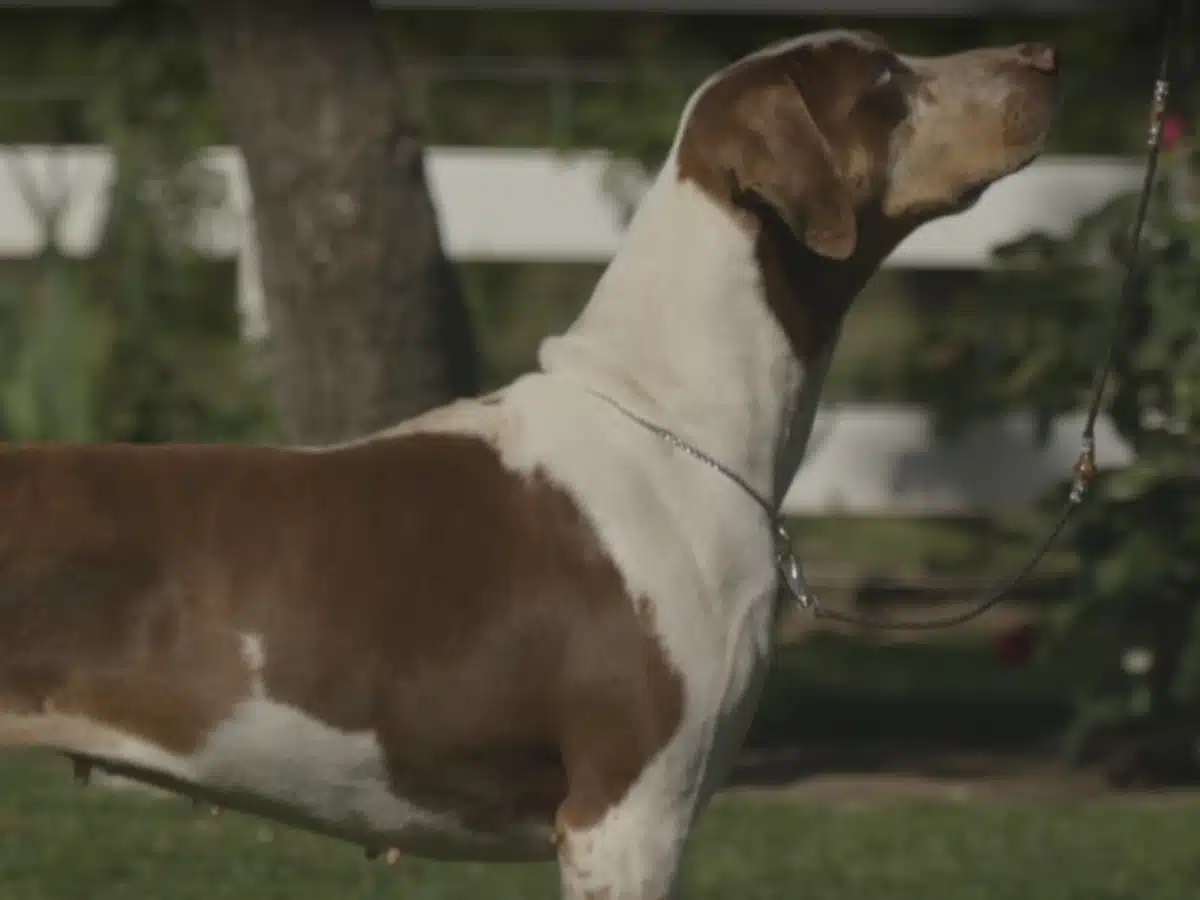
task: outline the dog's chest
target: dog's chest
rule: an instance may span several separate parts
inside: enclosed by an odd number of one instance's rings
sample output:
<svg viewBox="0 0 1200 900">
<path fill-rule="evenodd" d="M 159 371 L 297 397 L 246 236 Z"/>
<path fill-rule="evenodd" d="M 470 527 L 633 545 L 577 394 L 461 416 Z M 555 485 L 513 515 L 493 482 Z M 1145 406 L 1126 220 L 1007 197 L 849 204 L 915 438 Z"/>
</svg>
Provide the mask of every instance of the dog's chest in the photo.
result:
<svg viewBox="0 0 1200 900">
<path fill-rule="evenodd" d="M 724 785 L 735 764 L 757 711 L 772 656 L 775 617 L 771 602 L 762 602 L 743 623 L 741 631 L 730 633 L 730 661 L 714 692 L 715 703 L 711 713 L 712 719 L 711 735 L 700 793 L 701 805 Z"/>
<path fill-rule="evenodd" d="M 695 759 L 701 778 L 692 786 L 699 809 L 722 787 L 735 763 L 755 715 L 772 658 L 777 611 L 775 580 L 769 554 L 755 552 L 756 543 L 750 536 L 740 548 L 733 545 L 715 547 L 708 559 L 715 565 L 719 559 L 729 577 L 723 586 L 719 579 L 699 578 L 717 588 L 709 594 L 685 592 L 665 596 L 658 613 L 664 644 L 682 676 L 688 698 L 687 711 L 674 751 L 682 759 Z"/>
</svg>

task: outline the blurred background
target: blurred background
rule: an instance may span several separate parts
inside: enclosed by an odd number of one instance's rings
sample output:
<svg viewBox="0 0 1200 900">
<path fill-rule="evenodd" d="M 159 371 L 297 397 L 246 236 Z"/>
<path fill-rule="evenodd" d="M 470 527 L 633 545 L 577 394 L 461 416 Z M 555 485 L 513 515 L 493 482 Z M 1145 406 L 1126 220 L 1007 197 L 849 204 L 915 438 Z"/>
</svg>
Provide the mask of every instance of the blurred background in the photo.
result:
<svg viewBox="0 0 1200 900">
<path fill-rule="evenodd" d="M 1160 32 L 1150 4 L 1067 0 L 1038 4 L 971 1 L 853 6 L 794 0 L 767 13 L 732 1 L 727 12 L 562 11 L 416 10 L 362 0 L 0 4 L 0 440 L 324 442 L 356 436 L 456 396 L 490 389 L 533 367 L 539 342 L 578 314 L 670 140 L 685 99 L 712 69 L 775 39 L 830 26 L 869 27 L 904 52 L 938 54 L 980 45 L 1055 40 L 1067 70 L 1062 112 L 1045 158 L 992 189 L 971 212 L 924 228 L 898 249 L 849 316 L 806 465 L 786 501 L 801 555 L 826 604 L 887 619 L 927 617 L 1000 581 L 1033 551 L 1062 502 L 1093 370 L 1109 342 L 1141 166 Z M 952 632 L 915 635 L 820 627 L 794 614 L 728 800 L 706 822 L 692 880 L 696 896 L 787 897 L 800 882 L 820 883 L 821 896 L 1194 898 L 1200 804 L 1186 799 L 1200 772 L 1200 173 L 1196 136 L 1200 13 L 1177 25 L 1180 51 L 1141 273 L 1099 435 L 1100 476 L 1088 502 L 1043 564 L 1002 609 Z M 346 849 L 244 819 L 210 819 L 138 791 L 84 798 L 71 792 L 63 766 L 26 758 L 0 762 L 0 895 L 6 900 L 151 896 L 552 896 L 549 872 L 405 863 L 392 872 L 366 866 Z"/>
</svg>

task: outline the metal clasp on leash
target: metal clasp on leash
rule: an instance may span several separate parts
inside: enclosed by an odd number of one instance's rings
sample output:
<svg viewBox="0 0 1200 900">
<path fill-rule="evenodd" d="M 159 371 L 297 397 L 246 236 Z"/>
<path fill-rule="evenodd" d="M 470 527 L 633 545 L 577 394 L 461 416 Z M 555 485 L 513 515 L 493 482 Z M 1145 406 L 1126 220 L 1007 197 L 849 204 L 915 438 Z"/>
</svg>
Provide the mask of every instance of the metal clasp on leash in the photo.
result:
<svg viewBox="0 0 1200 900">
<path fill-rule="evenodd" d="M 794 543 L 784 521 L 777 517 L 774 526 L 776 544 L 775 553 L 776 566 L 783 578 L 785 586 L 796 602 L 802 609 L 811 610 L 816 607 L 817 599 L 808 584 L 794 548 Z"/>
<path fill-rule="evenodd" d="M 1073 470 L 1074 476 L 1069 496 L 1069 503 L 1073 506 L 1080 504 L 1083 500 L 1090 485 L 1098 470 L 1095 457 L 1095 440 L 1093 434 L 1087 433 L 1084 438 L 1082 450 Z"/>
</svg>

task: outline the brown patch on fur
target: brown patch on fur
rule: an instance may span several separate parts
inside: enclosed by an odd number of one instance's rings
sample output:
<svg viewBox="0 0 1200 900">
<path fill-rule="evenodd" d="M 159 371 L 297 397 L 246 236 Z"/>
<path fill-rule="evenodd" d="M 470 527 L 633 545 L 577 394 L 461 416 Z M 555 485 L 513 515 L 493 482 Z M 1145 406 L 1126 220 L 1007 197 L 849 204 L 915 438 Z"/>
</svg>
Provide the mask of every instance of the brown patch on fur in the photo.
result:
<svg viewBox="0 0 1200 900">
<path fill-rule="evenodd" d="M 377 733 L 397 794 L 485 830 L 528 821 L 550 824 L 568 796 L 583 817 L 596 817 L 622 796 L 646 762 L 674 733 L 682 714 L 682 683 L 574 500 L 542 476 L 525 477 L 506 471 L 492 447 L 466 436 L 411 434 L 318 453 L 235 447 L 49 447 L 0 449 L 0 707 L 17 710 L 49 697 L 59 712 L 77 712 L 181 753 L 191 752 L 249 690 L 240 636 L 252 633 L 263 642 L 266 694 L 338 729 Z"/>
<path fill-rule="evenodd" d="M 859 237 L 855 211 L 872 187 L 886 159 L 888 137 L 905 113 L 902 105 L 891 97 L 872 103 L 856 103 L 890 54 L 883 44 L 862 43 L 850 39 L 796 46 L 789 50 L 753 56 L 731 66 L 699 96 L 681 135 L 678 158 L 680 180 L 691 180 L 729 206 L 743 212 L 750 197 L 767 206 L 811 252 L 841 261 L 853 254 Z"/>
<path fill-rule="evenodd" d="M 679 180 L 693 182 L 756 232 L 766 298 L 798 356 L 810 363 L 828 344 L 853 298 L 895 246 L 921 222 L 952 211 L 978 187 L 1008 173 L 1036 152 L 1049 122 L 1057 66 L 1053 49 L 1044 44 L 982 50 L 931 60 L 902 63 L 877 34 L 859 32 L 812 43 L 795 43 L 748 57 L 730 66 L 700 93 L 681 129 L 677 158 Z M 1006 102 L 984 111 L 976 98 L 1002 82 L 1011 93 Z M 910 113 L 917 98 L 927 98 L 939 111 L 923 119 L 919 130 Z M 903 148 L 905 163 L 921 162 L 897 184 L 893 177 L 897 148 Z M 893 73 L 890 81 L 878 82 L 885 69 Z"/>
<path fill-rule="evenodd" d="M 875 102 L 855 103 L 890 54 L 879 39 L 868 35 L 864 44 L 846 40 L 797 47 L 784 52 L 753 57 L 736 64 L 698 98 L 681 136 L 678 157 L 680 179 L 693 181 L 758 230 L 757 249 L 767 300 L 798 355 L 810 364 L 834 334 L 849 301 L 878 265 L 879 256 L 861 252 L 860 243 L 876 244 L 881 237 L 858 221 L 858 209 L 877 187 L 886 159 L 889 137 L 904 113 L 903 105 L 883 95 Z M 800 284 L 809 296 L 828 298 L 824 307 L 805 306 L 795 301 Z M 848 281 L 838 263 L 847 259 L 856 273 L 850 284 L 820 284 L 821 280 Z"/>
</svg>

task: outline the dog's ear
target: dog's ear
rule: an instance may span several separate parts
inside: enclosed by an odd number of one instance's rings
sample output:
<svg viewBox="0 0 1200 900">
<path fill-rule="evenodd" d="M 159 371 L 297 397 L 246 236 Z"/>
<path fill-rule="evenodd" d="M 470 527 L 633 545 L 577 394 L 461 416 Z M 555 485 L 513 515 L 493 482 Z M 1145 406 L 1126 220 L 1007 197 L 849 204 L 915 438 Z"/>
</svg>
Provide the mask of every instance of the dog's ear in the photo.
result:
<svg viewBox="0 0 1200 900">
<path fill-rule="evenodd" d="M 735 195 L 750 193 L 773 208 L 795 236 L 817 254 L 842 261 L 853 253 L 857 243 L 857 224 L 852 196 L 841 174 L 827 138 L 819 128 L 798 85 L 789 78 L 779 83 L 763 86 L 750 101 L 740 105 L 724 137 L 720 164 L 731 180 Z"/>
</svg>

